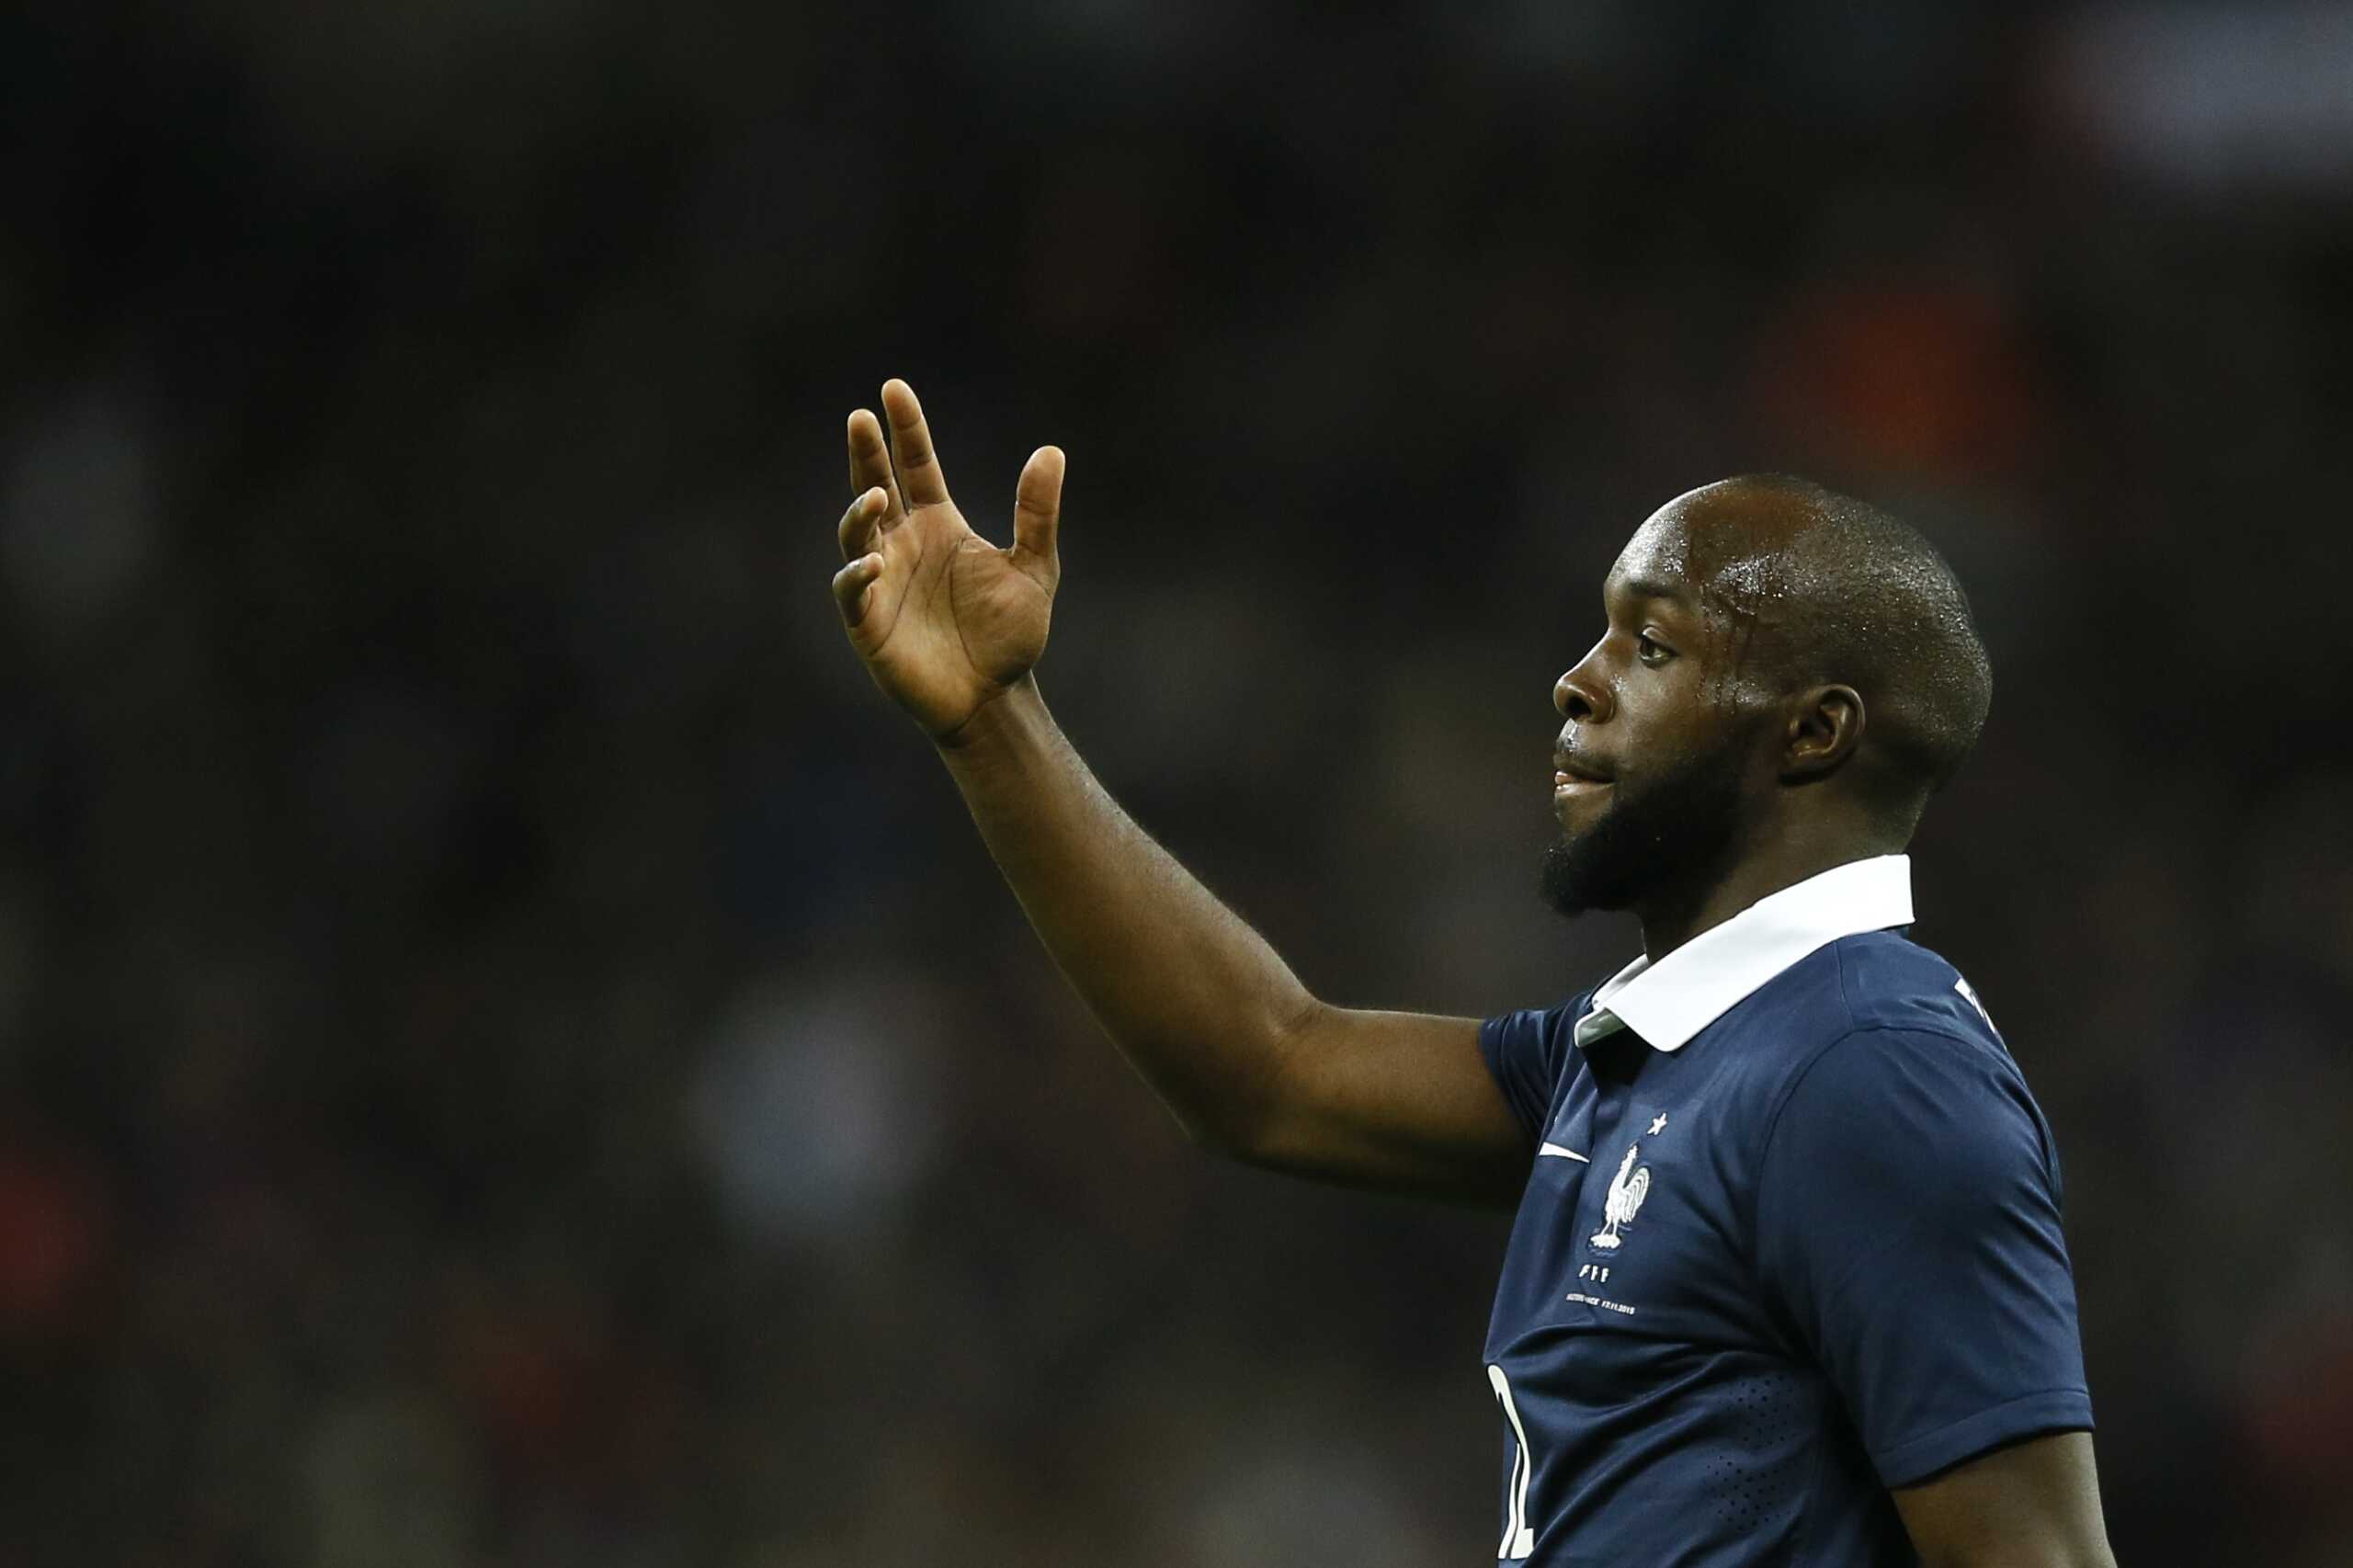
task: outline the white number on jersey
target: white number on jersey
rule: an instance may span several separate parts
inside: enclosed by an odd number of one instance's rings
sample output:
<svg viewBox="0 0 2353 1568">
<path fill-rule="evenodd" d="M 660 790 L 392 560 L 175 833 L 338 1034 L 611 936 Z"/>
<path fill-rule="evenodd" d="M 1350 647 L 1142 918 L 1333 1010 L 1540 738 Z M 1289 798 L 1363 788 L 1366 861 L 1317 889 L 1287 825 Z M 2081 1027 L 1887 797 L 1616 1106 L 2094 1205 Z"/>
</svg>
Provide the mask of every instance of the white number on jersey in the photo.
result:
<svg viewBox="0 0 2353 1568">
<path fill-rule="evenodd" d="M 1533 1553 L 1534 1537 L 1527 1518 L 1527 1498 L 1532 1466 L 1527 1436 L 1506 1378 L 1500 1365 L 1488 1365 L 1489 1380 L 1514 1433 L 1517 1445 L 1510 1488 L 1508 1516 L 1498 1553 L 1499 1560 L 1523 1561 Z"/>
<path fill-rule="evenodd" d="M 1988 1011 L 1973 989 L 1964 978 L 1957 978 L 1954 989 L 1966 999 L 1984 1021 L 1988 1028 L 1999 1036 L 1999 1030 L 1995 1027 Z"/>
</svg>

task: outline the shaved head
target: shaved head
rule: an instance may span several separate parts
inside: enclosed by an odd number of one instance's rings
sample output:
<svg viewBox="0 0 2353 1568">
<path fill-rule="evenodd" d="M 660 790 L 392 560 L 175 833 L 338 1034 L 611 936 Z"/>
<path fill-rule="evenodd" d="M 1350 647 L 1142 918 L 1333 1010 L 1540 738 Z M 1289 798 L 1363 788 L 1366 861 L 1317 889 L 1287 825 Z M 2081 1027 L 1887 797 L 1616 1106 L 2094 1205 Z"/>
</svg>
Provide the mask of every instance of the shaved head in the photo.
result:
<svg viewBox="0 0 2353 1568">
<path fill-rule="evenodd" d="M 1736 477 L 1690 493 L 1662 509 L 1629 546 L 1627 555 L 1661 557 L 1654 565 L 1699 586 L 1704 612 L 1723 618 L 1739 648 L 1728 678 L 1778 694 L 1827 683 L 1851 687 L 1861 699 L 1867 717 L 1864 746 L 1874 757 L 1886 809 L 1908 827 L 1928 797 L 1956 772 L 1982 731 L 1991 699 L 1991 665 L 1964 592 L 1948 563 L 1917 531 L 1873 506 L 1795 476 L 1769 474 Z"/>
<path fill-rule="evenodd" d="M 1654 513 L 1629 540 L 1602 585 L 1605 633 L 1554 685 L 1553 704 L 1565 722 L 1554 745 L 1554 810 L 1563 834 L 1547 853 L 1542 891 L 1561 913 L 1626 907 L 1643 914 L 1646 942 L 1672 946 L 1714 899 L 1733 899 L 1724 915 L 1826 865 L 1904 848 L 1930 795 L 1952 776 L 1974 744 L 1990 706 L 1991 666 L 1961 589 L 1947 563 L 1917 532 L 1868 504 L 1788 475 L 1731 478 L 1680 495 Z"/>
</svg>

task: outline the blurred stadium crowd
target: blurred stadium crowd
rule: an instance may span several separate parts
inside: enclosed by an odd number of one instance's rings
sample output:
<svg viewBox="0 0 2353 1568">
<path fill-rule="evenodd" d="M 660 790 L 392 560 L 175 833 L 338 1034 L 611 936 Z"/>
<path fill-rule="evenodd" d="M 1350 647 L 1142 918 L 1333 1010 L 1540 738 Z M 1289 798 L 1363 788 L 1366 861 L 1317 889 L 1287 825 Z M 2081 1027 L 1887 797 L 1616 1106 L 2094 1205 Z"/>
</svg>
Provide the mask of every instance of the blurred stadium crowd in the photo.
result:
<svg viewBox="0 0 2353 1568">
<path fill-rule="evenodd" d="M 1001 533 L 1019 459 L 1044 439 L 1071 453 L 1063 597 L 1042 687 L 1110 787 L 1335 1000 L 1482 1014 L 1559 998 L 1623 960 L 1630 926 L 1557 924 L 1534 900 L 1555 676 L 1596 634 L 1599 575 L 1650 507 L 1724 472 L 1793 468 L 1883 502 L 1938 539 L 1973 592 L 1998 664 L 1990 734 L 1916 846 L 1922 937 L 1972 974 L 2060 1132 L 2113 1539 L 2128 1562 L 2353 1563 L 2353 782 L 2344 498 L 2353 378 L 2353 21 L 2336 6 L 1162 6 L 1124 0 L 903 8 L 224 4 L 40 7 L 0 23 L 0 1564 L 1360 1563 L 1483 1561 L 1502 1437 L 1476 1359 L 1505 1222 L 1232 1172 L 1193 1153 L 1062 991 L 916 733 L 868 687 L 831 617 L 841 417 L 892 373 L 923 392 L 966 511 Z"/>
</svg>

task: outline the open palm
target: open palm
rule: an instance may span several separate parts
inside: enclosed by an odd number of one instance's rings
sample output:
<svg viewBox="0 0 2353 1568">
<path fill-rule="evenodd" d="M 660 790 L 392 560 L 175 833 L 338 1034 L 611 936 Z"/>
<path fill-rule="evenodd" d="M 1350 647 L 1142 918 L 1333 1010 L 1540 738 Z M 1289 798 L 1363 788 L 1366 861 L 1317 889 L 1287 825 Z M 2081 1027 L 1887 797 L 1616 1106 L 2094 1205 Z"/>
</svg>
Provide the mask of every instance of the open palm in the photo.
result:
<svg viewBox="0 0 2353 1568">
<path fill-rule="evenodd" d="M 838 526 L 845 565 L 834 578 L 834 593 L 850 642 L 879 686 L 936 738 L 947 738 L 1029 672 L 1044 651 L 1059 571 L 1056 539 L 1064 457 L 1055 447 L 1041 448 L 1026 462 L 1017 488 L 1014 542 L 999 549 L 973 531 L 949 496 L 920 404 L 904 381 L 886 381 L 881 398 L 892 429 L 888 447 L 876 416 L 863 408 L 850 415 L 847 430 L 850 479 L 857 496 Z"/>
</svg>

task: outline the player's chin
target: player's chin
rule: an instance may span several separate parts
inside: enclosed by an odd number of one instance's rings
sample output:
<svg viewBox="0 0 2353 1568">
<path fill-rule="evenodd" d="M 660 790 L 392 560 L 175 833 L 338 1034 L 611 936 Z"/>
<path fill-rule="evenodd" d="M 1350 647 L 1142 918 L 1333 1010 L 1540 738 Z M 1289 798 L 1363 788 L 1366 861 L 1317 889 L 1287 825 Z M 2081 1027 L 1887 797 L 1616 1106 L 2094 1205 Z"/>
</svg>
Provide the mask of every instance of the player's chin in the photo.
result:
<svg viewBox="0 0 2353 1568">
<path fill-rule="evenodd" d="M 1541 868 L 1540 892 L 1544 901 L 1562 915 L 1574 916 L 1590 911 L 1613 911 L 1630 907 L 1636 891 L 1634 877 L 1628 874 L 1629 868 L 1617 864 L 1607 841 L 1597 841 L 1591 834 L 1564 834 L 1546 852 Z"/>
</svg>

